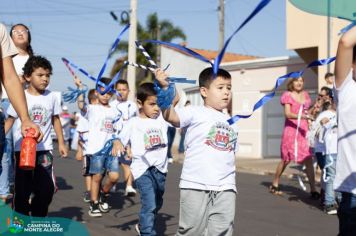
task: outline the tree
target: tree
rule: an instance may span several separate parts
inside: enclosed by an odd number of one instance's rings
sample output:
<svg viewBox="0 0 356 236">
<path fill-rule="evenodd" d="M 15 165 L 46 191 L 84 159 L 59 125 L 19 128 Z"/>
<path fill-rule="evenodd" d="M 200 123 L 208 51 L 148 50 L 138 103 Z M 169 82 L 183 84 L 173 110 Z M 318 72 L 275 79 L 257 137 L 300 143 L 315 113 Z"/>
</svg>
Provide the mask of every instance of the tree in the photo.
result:
<svg viewBox="0 0 356 236">
<path fill-rule="evenodd" d="M 146 23 L 146 27 L 143 27 L 139 22 L 137 25 L 137 35 L 138 40 L 142 41 L 150 39 L 163 41 L 170 42 L 175 39 L 179 39 L 186 40 L 186 36 L 182 30 L 178 27 L 174 26 L 170 21 L 166 20 L 159 21 L 157 13 L 151 13 L 147 18 Z M 112 55 L 116 53 L 124 53 L 124 56 L 117 59 L 111 71 L 111 76 L 114 76 L 117 72 L 123 65 L 124 61 L 127 60 L 128 42 L 126 41 L 121 41 L 115 51 Z M 158 62 L 158 51 L 159 45 L 155 45 L 151 43 L 146 43 L 142 42 L 143 46 L 155 62 Z M 137 78 L 136 83 L 140 83 L 143 79 L 151 80 L 151 74 L 146 71 L 139 71 L 136 76 Z M 138 49 L 137 51 L 137 60 L 136 58 L 138 64 L 148 65 L 148 61 L 142 54 Z M 126 77 L 127 72 L 123 71 L 123 76 Z M 123 26 L 129 22 L 122 22 Z"/>
</svg>

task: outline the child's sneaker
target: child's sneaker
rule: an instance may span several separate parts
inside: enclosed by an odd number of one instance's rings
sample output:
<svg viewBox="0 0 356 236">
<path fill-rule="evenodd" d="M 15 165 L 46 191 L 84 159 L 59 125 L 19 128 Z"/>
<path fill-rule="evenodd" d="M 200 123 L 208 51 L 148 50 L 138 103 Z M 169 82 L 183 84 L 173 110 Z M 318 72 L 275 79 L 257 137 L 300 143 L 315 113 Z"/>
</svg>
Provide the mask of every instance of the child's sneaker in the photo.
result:
<svg viewBox="0 0 356 236">
<path fill-rule="evenodd" d="M 109 212 L 110 208 L 109 204 L 107 203 L 107 199 L 109 195 L 110 194 L 103 193 L 105 192 L 100 192 L 99 203 L 99 208 L 101 212 L 105 213 Z"/>
<path fill-rule="evenodd" d="M 125 196 L 132 197 L 134 197 L 136 194 L 137 193 L 135 189 L 131 186 L 127 186 L 125 192 Z"/>
<path fill-rule="evenodd" d="M 337 214 L 337 208 L 335 204 L 331 205 L 326 205 L 324 209 L 325 213 L 327 213 L 329 215 L 333 215 Z"/>
<path fill-rule="evenodd" d="M 91 198 L 90 197 L 90 193 L 91 192 L 88 191 L 84 192 L 83 199 L 83 201 L 87 203 L 90 202 Z"/>
<path fill-rule="evenodd" d="M 100 210 L 99 209 L 99 202 L 95 202 L 95 204 L 92 200 L 90 203 L 90 207 L 88 212 L 89 216 L 94 217 L 101 217 L 102 215 Z"/>
<path fill-rule="evenodd" d="M 142 235 L 140 233 L 139 224 L 135 224 L 135 229 L 139 236 Z"/>
</svg>

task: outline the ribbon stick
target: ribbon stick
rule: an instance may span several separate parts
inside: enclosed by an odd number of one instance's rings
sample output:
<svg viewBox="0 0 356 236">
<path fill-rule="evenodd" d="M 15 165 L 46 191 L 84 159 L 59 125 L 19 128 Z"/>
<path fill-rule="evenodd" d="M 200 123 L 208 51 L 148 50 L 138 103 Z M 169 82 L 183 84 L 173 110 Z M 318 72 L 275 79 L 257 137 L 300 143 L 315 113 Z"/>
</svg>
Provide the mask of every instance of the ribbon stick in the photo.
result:
<svg viewBox="0 0 356 236">
<path fill-rule="evenodd" d="M 157 64 L 156 64 L 148 53 L 139 41 L 135 41 L 137 48 L 139 48 L 139 49 L 143 54 L 148 61 L 154 69 L 158 68 Z"/>
<path fill-rule="evenodd" d="M 144 70 L 150 70 L 152 72 L 156 71 L 155 70 L 155 68 L 146 66 L 139 64 L 131 62 L 126 61 L 124 61 L 128 63 L 128 65 L 143 69 Z"/>
<path fill-rule="evenodd" d="M 149 62 L 151 66 L 152 67 L 143 66 L 145 65 L 140 65 L 136 63 L 133 63 L 127 62 L 129 65 L 134 66 L 154 72 L 155 69 L 158 68 L 157 64 L 155 63 L 149 54 L 142 45 L 140 41 L 135 41 L 136 45 L 140 50 Z M 194 80 L 188 80 L 185 78 L 181 78 L 169 77 L 168 80 L 172 83 L 185 83 L 194 84 L 197 82 Z M 168 69 L 169 65 L 164 69 L 164 70 Z"/>
<path fill-rule="evenodd" d="M 189 80 L 185 78 L 182 78 L 170 77 L 168 78 L 169 82 L 174 83 L 182 83 L 195 84 L 196 82 L 196 80 Z M 128 65 L 132 66 L 146 70 L 151 70 L 149 71 L 153 72 L 156 70 L 152 67 L 150 67 L 135 63 L 126 61 Z"/>
</svg>

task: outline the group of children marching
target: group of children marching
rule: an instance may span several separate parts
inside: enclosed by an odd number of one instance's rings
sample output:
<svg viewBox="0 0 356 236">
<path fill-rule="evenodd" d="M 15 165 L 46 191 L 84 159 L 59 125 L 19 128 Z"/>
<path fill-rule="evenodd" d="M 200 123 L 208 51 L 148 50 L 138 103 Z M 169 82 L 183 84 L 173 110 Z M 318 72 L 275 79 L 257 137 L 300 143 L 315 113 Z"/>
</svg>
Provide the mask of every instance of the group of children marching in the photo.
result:
<svg viewBox="0 0 356 236">
<path fill-rule="evenodd" d="M 230 116 L 223 112 L 231 100 L 231 77 L 229 73 L 221 68 L 215 76 L 212 68 L 207 68 L 200 73 L 199 84 L 205 107 L 195 107 L 173 108 L 179 100 L 178 94 L 174 97 L 168 97 L 169 90 L 176 89 L 167 80 L 167 76 L 165 72 L 159 69 L 155 72 L 157 83 L 143 83 L 137 88 L 136 99 L 137 104 L 127 100 L 129 91 L 129 86 L 126 80 L 119 80 L 114 87 L 119 94 L 113 99 L 114 90 L 103 94 L 105 87 L 99 86 L 97 90 L 90 90 L 88 94 L 88 104 L 83 95 L 79 96 L 77 102 L 82 115 L 79 120 L 77 130 L 80 134 L 80 141 L 83 154 L 83 174 L 85 178 L 87 192 L 83 200 L 90 202 L 89 215 L 93 217 L 98 217 L 109 211 L 110 207 L 107 201 L 110 190 L 116 183 L 119 177 L 119 164 L 131 167 L 129 174 L 124 174 L 127 182 L 126 194 L 135 193 L 129 178 L 133 176 L 138 191 L 141 199 L 141 208 L 139 216 L 139 223 L 135 228 L 140 235 L 156 235 L 154 225 L 158 210 L 162 207 L 168 163 L 167 152 L 167 129 L 169 123 L 176 127 L 187 128 L 186 139 L 186 155 L 181 178 L 180 215 L 178 235 L 200 235 L 206 233 L 210 235 L 232 235 L 234 222 L 236 190 L 235 179 L 235 153 L 237 149 L 237 133 L 236 126 L 226 123 Z M 75 77 L 75 83 L 79 89 L 83 89 L 83 85 L 79 79 Z M 112 81 L 107 78 L 101 78 L 101 82 L 107 86 Z M 160 101 L 159 97 L 164 97 L 164 101 Z M 164 107 L 161 102 L 166 103 Z"/>
</svg>

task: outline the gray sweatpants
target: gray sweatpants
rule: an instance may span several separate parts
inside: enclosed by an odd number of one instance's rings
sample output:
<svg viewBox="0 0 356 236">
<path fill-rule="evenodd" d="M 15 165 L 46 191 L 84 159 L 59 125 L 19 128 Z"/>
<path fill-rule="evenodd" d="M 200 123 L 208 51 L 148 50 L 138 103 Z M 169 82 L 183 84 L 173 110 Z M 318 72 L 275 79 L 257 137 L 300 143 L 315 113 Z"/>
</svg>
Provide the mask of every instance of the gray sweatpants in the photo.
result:
<svg viewBox="0 0 356 236">
<path fill-rule="evenodd" d="M 178 236 L 182 235 L 187 236 L 229 236 L 233 235 L 233 231 L 235 210 L 236 193 L 232 190 L 219 192 L 215 191 L 206 191 L 190 189 L 180 189 L 180 206 L 179 227 L 176 235 Z"/>
</svg>

